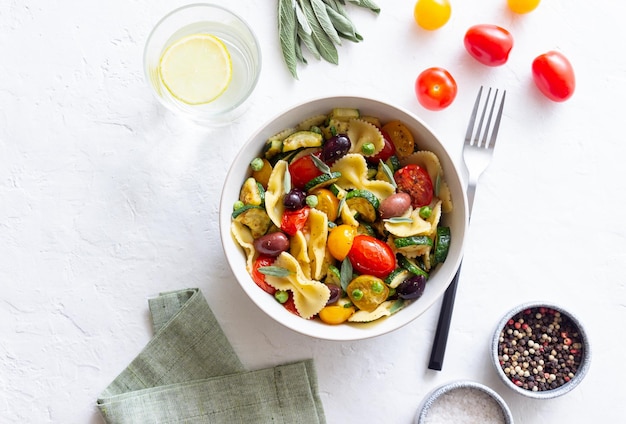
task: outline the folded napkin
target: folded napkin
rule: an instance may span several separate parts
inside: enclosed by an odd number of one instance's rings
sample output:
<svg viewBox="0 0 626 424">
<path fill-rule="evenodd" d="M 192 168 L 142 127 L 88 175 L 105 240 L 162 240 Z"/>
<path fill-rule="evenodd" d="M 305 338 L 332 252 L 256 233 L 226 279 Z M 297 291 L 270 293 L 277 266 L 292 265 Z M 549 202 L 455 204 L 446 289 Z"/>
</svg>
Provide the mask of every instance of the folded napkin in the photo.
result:
<svg viewBox="0 0 626 424">
<path fill-rule="evenodd" d="M 325 419 L 322 404 L 319 398 L 315 368 L 312 359 L 255 371 L 246 371 L 231 346 L 199 289 L 188 289 L 162 294 L 148 301 L 155 336 L 119 376 L 102 393 L 96 403 L 108 424 L 126 423 L 225 423 L 270 423 L 281 424 L 305 423 L 325 424 Z"/>
</svg>

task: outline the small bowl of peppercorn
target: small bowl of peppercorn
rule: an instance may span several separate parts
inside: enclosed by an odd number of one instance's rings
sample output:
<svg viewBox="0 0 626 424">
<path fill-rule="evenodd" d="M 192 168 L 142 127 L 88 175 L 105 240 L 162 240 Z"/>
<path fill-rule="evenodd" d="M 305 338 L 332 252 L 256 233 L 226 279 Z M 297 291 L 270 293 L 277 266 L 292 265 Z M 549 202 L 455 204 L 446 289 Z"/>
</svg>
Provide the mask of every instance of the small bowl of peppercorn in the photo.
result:
<svg viewBox="0 0 626 424">
<path fill-rule="evenodd" d="M 524 396 L 536 399 L 549 399 L 564 395 L 572 390 L 583 380 L 590 366 L 591 354 L 589 339 L 580 321 L 571 313 L 556 305 L 543 302 L 533 302 L 520 305 L 505 314 L 496 327 L 492 340 L 492 355 L 497 374 L 507 387 Z"/>
</svg>

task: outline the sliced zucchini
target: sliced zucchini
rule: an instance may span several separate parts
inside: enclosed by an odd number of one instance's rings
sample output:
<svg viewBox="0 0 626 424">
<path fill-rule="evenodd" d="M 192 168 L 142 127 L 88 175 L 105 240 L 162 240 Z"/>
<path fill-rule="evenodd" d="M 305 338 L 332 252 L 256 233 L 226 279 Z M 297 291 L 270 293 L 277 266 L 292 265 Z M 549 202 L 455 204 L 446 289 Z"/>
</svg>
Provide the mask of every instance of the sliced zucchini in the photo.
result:
<svg viewBox="0 0 626 424">
<path fill-rule="evenodd" d="M 448 254 L 451 238 L 450 227 L 438 227 L 435 239 L 434 247 L 434 251 L 433 255 L 435 264 L 442 263 L 446 260 Z"/>
<path fill-rule="evenodd" d="M 401 283 L 405 280 L 409 278 L 413 275 L 410 271 L 404 268 L 397 268 L 389 274 L 385 280 L 385 282 L 390 288 L 395 288 Z"/>
<path fill-rule="evenodd" d="M 353 108 L 334 108 L 329 115 L 331 119 L 343 120 L 347 120 L 355 118 L 359 118 L 361 114 L 360 113 L 359 109 Z"/>
<path fill-rule="evenodd" d="M 424 270 L 413 260 L 406 257 L 402 255 L 398 255 L 398 262 L 401 267 L 413 274 L 418 275 L 422 275 L 428 279 L 428 273 Z"/>
<path fill-rule="evenodd" d="M 347 204 L 352 211 L 358 212 L 360 217 L 365 221 L 371 223 L 376 221 L 377 217 L 377 212 L 380 202 L 376 196 L 370 191 L 362 189 L 355 189 L 347 193 L 345 198 Z"/>
<path fill-rule="evenodd" d="M 266 234 L 272 223 L 267 213 L 263 207 L 254 205 L 246 205 L 232 212 L 232 218 L 237 221 L 246 226 L 250 229 L 252 235 L 255 239 L 260 237 L 265 234 Z"/>
<path fill-rule="evenodd" d="M 315 147 L 311 148 L 304 148 L 293 151 L 295 152 L 284 159 L 291 163 L 292 163 L 299 159 L 303 157 L 319 151 L 319 148 Z"/>
<path fill-rule="evenodd" d="M 314 178 L 305 184 L 305 191 L 309 191 L 313 190 L 317 188 L 324 187 L 328 186 L 336 182 L 341 176 L 341 172 L 333 172 L 329 174 L 323 174 L 319 176 Z"/>
<path fill-rule="evenodd" d="M 323 136 L 318 133 L 310 131 L 297 131 L 289 136 L 283 140 L 282 145 L 282 151 L 287 152 L 299 149 L 305 147 L 321 147 L 323 142 Z"/>
<path fill-rule="evenodd" d="M 327 116 L 323 114 L 312 116 L 302 121 L 296 126 L 297 130 L 316 131 L 313 128 L 321 126 L 326 122 Z"/>
<path fill-rule="evenodd" d="M 398 238 L 394 239 L 394 244 L 397 248 L 401 248 L 416 245 L 433 246 L 433 241 L 427 236 L 412 236 L 408 237 Z"/>
<path fill-rule="evenodd" d="M 259 206 L 264 203 L 264 199 L 265 191 L 262 186 L 252 177 L 248 177 L 242 186 L 240 193 L 239 200 L 241 201 L 246 205 L 252 205 Z"/>
<path fill-rule="evenodd" d="M 347 195 L 347 191 L 336 184 L 333 183 L 328 187 L 331 192 L 339 199 L 343 199 Z"/>
<path fill-rule="evenodd" d="M 266 159 L 271 159 L 275 156 L 282 152 L 282 139 L 278 138 L 271 138 L 266 141 L 263 150 L 263 154 Z"/>
<path fill-rule="evenodd" d="M 370 223 L 364 222 L 359 222 L 359 226 L 357 228 L 357 234 L 363 234 L 367 235 L 372 236 L 374 237 L 376 233 L 375 232 L 373 227 Z"/>
</svg>

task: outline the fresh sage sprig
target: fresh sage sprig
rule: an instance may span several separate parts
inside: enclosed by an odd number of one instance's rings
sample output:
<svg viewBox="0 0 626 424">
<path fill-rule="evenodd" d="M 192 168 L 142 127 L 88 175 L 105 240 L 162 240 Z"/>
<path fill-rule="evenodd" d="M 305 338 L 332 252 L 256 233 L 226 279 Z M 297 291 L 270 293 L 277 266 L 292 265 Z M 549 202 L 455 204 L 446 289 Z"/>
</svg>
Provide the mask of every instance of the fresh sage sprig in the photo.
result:
<svg viewBox="0 0 626 424">
<path fill-rule="evenodd" d="M 284 60 L 292 76 L 297 79 L 297 69 L 298 63 L 307 63 L 301 46 L 305 46 L 312 56 L 318 60 L 322 59 L 334 64 L 338 64 L 338 55 L 337 46 L 342 45 L 342 38 L 354 42 L 359 42 L 364 39 L 357 31 L 345 8 L 346 1 L 351 4 L 368 9 L 376 13 L 380 13 L 380 8 L 371 0 L 278 0 L 278 28 L 280 44 Z"/>
</svg>

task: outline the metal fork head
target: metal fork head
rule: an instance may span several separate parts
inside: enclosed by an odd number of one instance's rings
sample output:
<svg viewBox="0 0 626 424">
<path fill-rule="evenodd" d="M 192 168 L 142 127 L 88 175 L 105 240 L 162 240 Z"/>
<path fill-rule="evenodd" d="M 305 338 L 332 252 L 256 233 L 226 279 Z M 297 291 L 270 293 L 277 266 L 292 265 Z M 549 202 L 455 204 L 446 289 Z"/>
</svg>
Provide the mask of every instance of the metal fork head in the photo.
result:
<svg viewBox="0 0 626 424">
<path fill-rule="evenodd" d="M 495 94 L 491 98 L 492 90 L 491 86 L 488 90 L 485 100 L 481 102 L 483 87 L 481 86 L 477 95 L 470 119 L 465 138 L 465 145 L 494 149 L 503 111 L 506 93 L 505 89 L 498 101 L 498 89 L 495 90 Z M 493 126 L 491 124 L 493 118 L 496 105 L 499 101 L 499 105 Z M 482 112 L 477 123 L 478 110 L 482 103 Z"/>
</svg>

